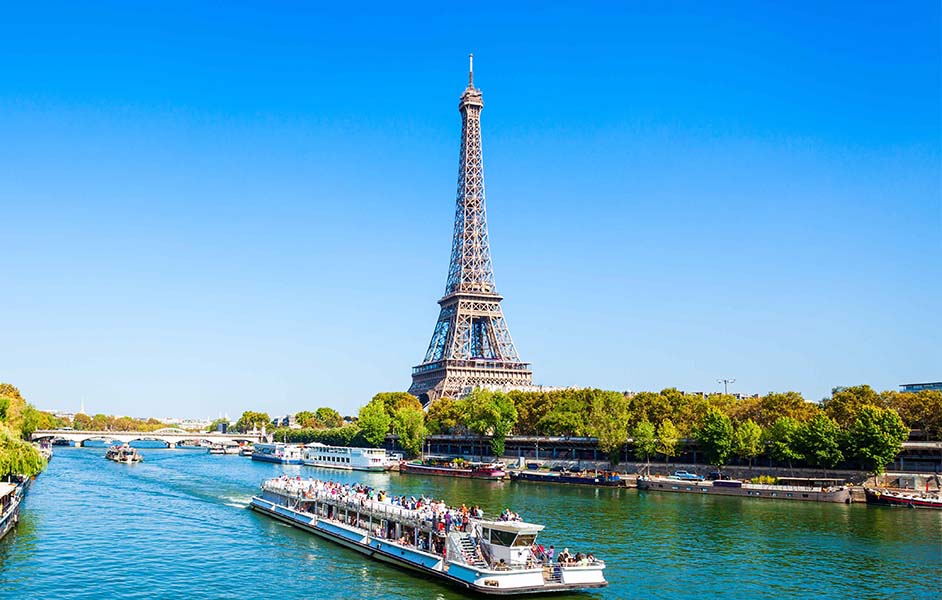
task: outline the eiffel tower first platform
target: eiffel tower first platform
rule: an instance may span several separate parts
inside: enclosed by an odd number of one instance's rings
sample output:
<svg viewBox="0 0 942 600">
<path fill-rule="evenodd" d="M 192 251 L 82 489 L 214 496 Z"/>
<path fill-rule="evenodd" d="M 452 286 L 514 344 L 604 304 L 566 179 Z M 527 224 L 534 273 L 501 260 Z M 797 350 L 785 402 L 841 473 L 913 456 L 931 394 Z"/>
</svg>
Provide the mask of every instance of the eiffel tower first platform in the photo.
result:
<svg viewBox="0 0 942 600">
<path fill-rule="evenodd" d="M 496 291 L 487 230 L 480 117 L 483 106 L 482 92 L 473 86 L 473 61 L 469 69 L 469 83 L 462 95 L 458 107 L 462 117 L 462 129 L 455 218 L 450 264 L 444 296 L 438 302 L 441 309 L 424 361 L 413 369 L 410 393 L 419 397 L 426 406 L 442 397 L 460 398 L 477 387 L 509 389 L 532 387 L 532 372 L 529 364 L 520 361 L 500 306 L 501 297 Z"/>
</svg>

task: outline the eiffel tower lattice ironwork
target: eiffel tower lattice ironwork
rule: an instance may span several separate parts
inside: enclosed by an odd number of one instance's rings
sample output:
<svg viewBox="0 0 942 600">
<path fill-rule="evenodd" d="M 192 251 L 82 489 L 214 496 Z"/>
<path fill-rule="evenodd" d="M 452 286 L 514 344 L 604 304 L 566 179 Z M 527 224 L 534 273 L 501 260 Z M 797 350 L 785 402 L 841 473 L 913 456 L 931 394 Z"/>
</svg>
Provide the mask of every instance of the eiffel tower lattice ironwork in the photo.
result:
<svg viewBox="0 0 942 600">
<path fill-rule="evenodd" d="M 413 368 L 411 393 L 417 396 L 427 405 L 444 396 L 456 398 L 465 395 L 477 386 L 510 388 L 532 386 L 532 372 L 529 364 L 520 361 L 500 306 L 501 297 L 496 291 L 487 230 L 480 120 L 483 103 L 482 92 L 473 86 L 473 61 L 469 69 L 469 82 L 460 99 L 459 110 L 462 116 L 462 130 L 455 220 L 450 263 L 445 293 L 439 302 L 441 310 L 423 363 Z"/>
</svg>

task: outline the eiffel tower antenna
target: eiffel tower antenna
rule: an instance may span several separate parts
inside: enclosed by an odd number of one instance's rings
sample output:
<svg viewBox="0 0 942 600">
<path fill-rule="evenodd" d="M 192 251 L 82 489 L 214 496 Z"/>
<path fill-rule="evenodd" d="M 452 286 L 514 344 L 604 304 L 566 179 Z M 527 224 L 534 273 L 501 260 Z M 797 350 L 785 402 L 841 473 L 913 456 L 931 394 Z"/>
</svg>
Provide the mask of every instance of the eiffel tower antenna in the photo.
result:
<svg viewBox="0 0 942 600">
<path fill-rule="evenodd" d="M 482 92 L 473 85 L 473 55 L 469 55 L 469 82 L 460 99 L 458 107 L 462 117 L 462 126 L 455 219 L 450 263 L 444 296 L 439 300 L 441 310 L 423 363 L 413 368 L 411 393 L 419 397 L 426 406 L 444 396 L 459 398 L 480 386 L 509 388 L 532 386 L 532 372 L 529 364 L 520 361 L 500 306 L 501 297 L 496 291 L 487 230 L 480 117 L 484 105 Z"/>
</svg>

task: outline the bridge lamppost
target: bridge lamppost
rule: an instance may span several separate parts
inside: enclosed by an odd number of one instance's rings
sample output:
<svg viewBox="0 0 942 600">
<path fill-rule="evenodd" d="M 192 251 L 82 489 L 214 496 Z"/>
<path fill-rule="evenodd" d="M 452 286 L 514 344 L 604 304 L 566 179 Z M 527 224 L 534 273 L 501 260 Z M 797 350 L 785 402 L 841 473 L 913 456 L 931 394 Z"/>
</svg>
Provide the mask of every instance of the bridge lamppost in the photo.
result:
<svg viewBox="0 0 942 600">
<path fill-rule="evenodd" d="M 734 383 L 735 383 L 736 379 L 716 379 L 717 383 L 722 383 L 724 386 L 724 395 L 728 395 L 728 385 Z"/>
</svg>

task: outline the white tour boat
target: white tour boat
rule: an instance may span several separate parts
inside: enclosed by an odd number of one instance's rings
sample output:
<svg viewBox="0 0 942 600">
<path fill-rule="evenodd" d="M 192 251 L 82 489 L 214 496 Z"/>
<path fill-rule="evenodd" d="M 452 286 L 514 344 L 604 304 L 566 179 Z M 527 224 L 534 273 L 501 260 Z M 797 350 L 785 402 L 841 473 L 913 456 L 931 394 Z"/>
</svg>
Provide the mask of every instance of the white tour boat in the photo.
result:
<svg viewBox="0 0 942 600">
<path fill-rule="evenodd" d="M 399 464 L 389 458 L 385 449 L 330 446 L 316 442 L 305 445 L 302 454 L 303 464 L 308 466 L 365 471 L 387 471 L 395 464 Z"/>
<path fill-rule="evenodd" d="M 276 442 L 274 443 L 257 443 L 253 445 L 252 460 L 271 462 L 283 464 L 296 465 L 302 464 L 301 446 L 296 444 L 291 444 Z"/>
<path fill-rule="evenodd" d="M 545 526 L 518 521 L 485 519 L 481 513 L 463 519 L 459 510 L 426 498 L 393 499 L 364 486 L 281 477 L 263 482 L 260 493 L 251 500 L 251 508 L 379 560 L 411 569 L 453 585 L 483 594 L 498 595 L 536 594 L 605 587 L 604 563 L 589 554 L 560 562 L 544 564 L 534 552 L 536 538 Z M 445 513 L 458 517 L 444 518 Z"/>
</svg>

